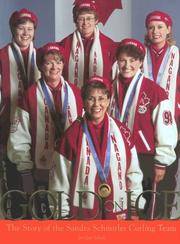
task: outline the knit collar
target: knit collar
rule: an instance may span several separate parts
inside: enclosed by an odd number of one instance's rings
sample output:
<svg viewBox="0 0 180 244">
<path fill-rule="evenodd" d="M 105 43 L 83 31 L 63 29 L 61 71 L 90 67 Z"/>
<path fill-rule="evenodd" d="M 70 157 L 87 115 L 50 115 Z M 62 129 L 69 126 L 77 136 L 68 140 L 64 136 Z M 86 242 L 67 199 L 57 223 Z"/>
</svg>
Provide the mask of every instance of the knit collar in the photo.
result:
<svg viewBox="0 0 180 244">
<path fill-rule="evenodd" d="M 56 91 L 60 90 L 62 85 L 61 81 L 60 80 L 56 87 L 53 87 L 50 82 L 48 83 L 46 83 L 50 89 L 52 91 Z"/>
<path fill-rule="evenodd" d="M 162 48 L 158 49 L 156 45 L 152 44 L 150 47 L 151 51 L 156 55 L 159 56 L 166 50 L 168 46 L 167 41 L 164 46 Z"/>
<path fill-rule="evenodd" d="M 120 73 L 119 78 L 120 82 L 125 86 L 127 86 L 128 87 L 131 82 L 132 81 L 134 77 L 126 78 L 122 77 Z"/>
</svg>

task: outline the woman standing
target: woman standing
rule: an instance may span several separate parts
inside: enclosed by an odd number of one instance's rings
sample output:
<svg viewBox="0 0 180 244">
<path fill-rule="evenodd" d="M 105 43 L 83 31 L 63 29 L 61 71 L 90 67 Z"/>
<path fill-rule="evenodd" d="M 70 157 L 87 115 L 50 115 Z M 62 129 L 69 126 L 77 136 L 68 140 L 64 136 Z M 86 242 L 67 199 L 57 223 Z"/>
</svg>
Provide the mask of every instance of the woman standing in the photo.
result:
<svg viewBox="0 0 180 244">
<path fill-rule="evenodd" d="M 119 72 L 118 79 L 114 81 L 113 88 L 113 93 L 110 108 L 110 114 L 114 117 L 122 122 L 126 123 L 132 134 L 138 154 L 140 162 L 140 166 L 143 172 L 144 177 L 143 182 L 143 186 L 144 190 L 152 190 L 153 184 L 154 182 L 156 184 L 163 180 L 167 166 L 173 163 L 176 157 L 174 151 L 177 141 L 177 131 L 175 122 L 171 112 L 169 101 L 165 92 L 162 88 L 152 81 L 145 77 L 141 70 L 145 54 L 145 46 L 137 40 L 133 39 L 125 39 L 121 41 L 117 50 L 117 61 L 119 68 Z M 151 197 L 149 194 L 145 194 L 147 202 L 145 209 L 145 214 L 147 214 Z M 158 206 L 163 210 L 164 201 Z M 168 190 L 168 188 L 171 183 L 169 182 L 164 190 Z"/>
<path fill-rule="evenodd" d="M 14 12 L 11 16 L 9 22 L 10 28 L 12 35 L 12 42 L 10 43 L 0 50 L 0 57 L 1 91 L 0 89 L 1 97 L 1 111 L 2 109 L 1 117 L 2 139 L 1 143 L 2 143 L 4 147 L 4 151 L 6 152 L 7 141 L 9 134 L 10 121 L 14 115 L 14 113 L 18 100 L 22 98 L 25 90 L 34 82 L 39 78 L 39 72 L 36 63 L 36 51 L 34 47 L 33 42 L 38 20 L 36 15 L 32 12 L 27 9 L 23 9 Z"/>
<path fill-rule="evenodd" d="M 0 150 L 1 158 L 5 160 L 6 176 L 8 190 L 15 189 L 19 184 L 18 179 L 18 173 L 16 169 L 12 163 L 7 159 L 7 142 L 9 134 L 10 126 L 12 120 L 14 116 L 15 110 L 18 102 L 23 96 L 26 89 L 39 78 L 39 72 L 36 63 L 36 51 L 34 47 L 33 42 L 37 25 L 38 20 L 36 15 L 32 12 L 27 9 L 23 9 L 14 12 L 11 16 L 9 20 L 10 29 L 12 34 L 12 42 L 10 43 L 0 50 Z"/>
<path fill-rule="evenodd" d="M 73 16 L 74 22 L 76 26 L 76 30 L 70 35 L 61 41 L 59 44 L 63 46 L 65 50 L 65 64 L 64 75 L 66 79 L 71 81 L 72 83 L 81 88 L 87 79 L 91 77 L 96 75 L 103 76 L 109 79 L 111 75 L 111 69 L 113 61 L 115 50 L 115 42 L 100 32 L 98 26 L 98 10 L 95 1 L 89 0 L 84 0 L 82 1 L 76 1 L 75 5 L 73 9 Z"/>
<path fill-rule="evenodd" d="M 146 27 L 147 31 L 145 41 L 146 49 L 146 53 L 144 61 L 144 72 L 145 76 L 153 80 L 163 88 L 166 92 L 168 96 L 172 110 L 172 115 L 176 117 L 179 113 L 178 103 L 177 105 L 178 92 L 177 88 L 179 63 L 179 51 L 178 47 L 174 45 L 175 41 L 173 40 L 172 27 L 173 23 L 172 22 L 172 18 L 166 13 L 158 11 L 153 11 L 147 15 L 145 23 L 146 23 Z"/>
<path fill-rule="evenodd" d="M 107 111 L 110 101 L 110 91 L 109 82 L 104 78 L 97 76 L 92 78 L 82 87 L 82 96 L 85 112 L 83 117 L 77 119 L 65 133 L 58 146 L 55 155 L 55 159 L 56 167 L 54 171 L 54 176 L 50 181 L 50 190 L 60 191 L 64 191 L 65 194 L 69 194 L 70 200 L 63 196 L 62 207 L 63 216 L 75 218 L 88 219 L 127 219 L 127 209 L 130 205 L 134 209 L 136 199 L 142 191 L 142 173 L 138 164 L 137 154 L 131 139 L 130 133 L 126 126 L 108 116 Z M 127 190 L 132 191 L 131 200 L 128 206 L 127 199 Z M 143 209 L 144 203 L 144 198 L 140 199 L 139 207 Z M 80 197 L 79 191 L 82 191 L 81 196 L 81 201 L 79 201 Z"/>
<path fill-rule="evenodd" d="M 37 50 L 37 64 L 41 73 L 41 77 L 37 84 L 33 84 L 26 92 L 22 101 L 17 107 L 11 129 L 8 146 L 8 157 L 13 163 L 20 175 L 22 180 L 22 188 L 24 192 L 31 192 L 37 189 L 47 189 L 49 178 L 49 170 L 54 167 L 53 160 L 54 147 L 64 130 L 68 128 L 76 118 L 77 116 L 82 114 L 82 104 L 80 96 L 80 92 L 78 88 L 64 80 L 62 74 L 64 63 L 63 50 L 56 43 L 49 43 Z"/>
<path fill-rule="evenodd" d="M 178 71 L 179 67 L 179 50 L 177 46 L 175 46 L 175 41 L 173 38 L 173 31 L 172 33 L 173 22 L 171 16 L 164 12 L 158 11 L 153 11 L 147 15 L 145 22 L 146 26 L 146 35 L 145 37 L 146 53 L 144 61 L 144 72 L 145 76 L 153 80 L 165 90 L 169 100 L 172 111 L 172 115 L 175 119 L 178 126 L 178 130 L 180 134 L 180 110 L 179 106 L 180 100 L 180 93 L 178 89 L 179 84 L 180 80 L 180 76 Z M 178 142 L 176 149 L 176 153 L 177 157 L 176 161 L 170 166 L 164 182 L 166 185 L 171 179 L 171 190 L 169 187 L 169 190 L 175 191 L 176 181 L 175 176 L 178 166 L 178 160 L 180 148 L 180 142 Z M 173 204 L 173 195 L 172 193 L 168 200 L 169 204 Z"/>
</svg>

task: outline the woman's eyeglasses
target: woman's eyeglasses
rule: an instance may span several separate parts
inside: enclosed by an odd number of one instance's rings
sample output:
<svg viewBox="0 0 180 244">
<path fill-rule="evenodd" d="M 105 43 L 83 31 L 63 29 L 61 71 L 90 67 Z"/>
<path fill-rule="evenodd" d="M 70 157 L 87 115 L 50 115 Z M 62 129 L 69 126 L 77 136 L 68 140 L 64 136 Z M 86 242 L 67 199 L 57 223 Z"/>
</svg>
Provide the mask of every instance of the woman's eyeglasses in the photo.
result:
<svg viewBox="0 0 180 244">
<path fill-rule="evenodd" d="M 90 17 L 84 18 L 86 17 L 79 17 L 81 18 L 77 18 L 77 22 L 80 23 L 86 22 L 87 23 L 93 22 L 95 19 L 94 17 Z"/>
</svg>

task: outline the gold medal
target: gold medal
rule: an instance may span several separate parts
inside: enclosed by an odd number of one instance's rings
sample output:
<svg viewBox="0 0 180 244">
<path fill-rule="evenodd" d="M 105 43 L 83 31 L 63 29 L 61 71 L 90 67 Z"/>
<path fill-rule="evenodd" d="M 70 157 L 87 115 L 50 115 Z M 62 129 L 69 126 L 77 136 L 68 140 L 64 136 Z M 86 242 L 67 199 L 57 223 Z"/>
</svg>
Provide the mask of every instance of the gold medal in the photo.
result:
<svg viewBox="0 0 180 244">
<path fill-rule="evenodd" d="M 111 193 L 111 188 L 108 184 L 104 183 L 103 183 L 99 185 L 98 189 L 98 193 L 100 197 L 104 198 L 108 197 Z"/>
</svg>

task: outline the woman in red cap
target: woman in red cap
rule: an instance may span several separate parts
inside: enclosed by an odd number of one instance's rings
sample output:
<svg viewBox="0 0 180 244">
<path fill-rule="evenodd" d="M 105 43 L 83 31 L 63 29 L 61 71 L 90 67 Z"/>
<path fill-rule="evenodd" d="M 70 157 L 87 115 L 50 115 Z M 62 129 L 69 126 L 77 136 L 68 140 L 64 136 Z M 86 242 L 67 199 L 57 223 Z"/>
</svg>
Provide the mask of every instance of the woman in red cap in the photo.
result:
<svg viewBox="0 0 180 244">
<path fill-rule="evenodd" d="M 81 219 L 127 219 L 127 207 L 135 207 L 135 200 L 142 191 L 142 173 L 138 164 L 137 154 L 130 137 L 130 133 L 126 126 L 108 116 L 107 111 L 110 101 L 110 90 L 109 81 L 101 77 L 97 76 L 92 78 L 82 87 L 82 96 L 85 112 L 83 117 L 77 119 L 65 133 L 55 154 L 56 168 L 55 166 L 54 176 L 50 182 L 50 190 L 59 191 L 64 191 L 62 198 L 62 209 L 59 209 L 61 215 L 68 218 Z M 132 191 L 131 199 L 131 203 L 127 206 L 127 190 Z M 144 204 L 144 200 L 142 197 L 138 205 L 143 208 Z M 67 172 L 67 174 L 64 173 L 62 178 L 62 172 Z M 78 191 L 83 191 L 79 195 Z M 69 194 L 68 198 L 65 194 Z"/>
<path fill-rule="evenodd" d="M 163 88 L 164 88 L 168 96 L 172 109 L 173 115 L 177 117 L 179 113 L 177 97 L 177 80 L 179 64 L 179 51 L 178 47 L 174 45 L 175 43 L 172 36 L 172 20 L 170 16 L 166 13 L 159 11 L 153 11 L 147 15 L 145 23 L 147 31 L 145 38 L 145 44 L 147 49 L 146 54 L 144 61 L 144 72 L 145 76 L 153 80 Z"/>
<path fill-rule="evenodd" d="M 33 42 L 37 25 L 37 18 L 35 14 L 27 9 L 22 9 L 18 11 L 16 11 L 12 14 L 9 21 L 10 28 L 12 35 L 12 42 L 10 43 L 0 50 L 0 73 L 1 77 L 0 94 L 0 150 L 1 157 L 6 161 L 6 174 L 8 189 L 14 189 L 19 183 L 16 181 L 15 183 L 15 175 L 18 174 L 14 166 L 6 157 L 7 145 L 7 141 L 9 134 L 10 122 L 13 118 L 17 103 L 22 97 L 26 89 L 39 78 L 39 72 L 36 63 L 36 51 L 34 47 Z"/>
<path fill-rule="evenodd" d="M 109 38 L 100 32 L 98 26 L 98 9 L 95 1 L 89 0 L 85 0 L 81 1 L 76 1 L 75 5 L 73 9 L 73 17 L 76 28 L 75 32 L 70 35 L 61 41 L 59 44 L 63 46 L 65 50 L 65 64 L 64 75 L 67 80 L 69 80 L 74 84 L 81 88 L 86 80 L 90 77 L 96 75 L 104 76 L 109 79 L 111 75 L 111 69 L 114 57 L 115 45 L 114 41 Z"/>
<path fill-rule="evenodd" d="M 82 114 L 82 103 L 79 89 L 73 85 L 64 80 L 62 73 L 64 65 L 63 49 L 58 45 L 54 43 L 49 43 L 37 50 L 37 64 L 41 73 L 41 77 L 38 83 L 33 84 L 26 92 L 23 100 L 19 105 L 17 109 L 12 123 L 8 146 L 8 156 L 15 166 L 22 177 L 22 188 L 24 192 L 31 192 L 39 188 L 47 189 L 49 178 L 49 172 L 54 166 L 52 158 L 56 141 L 60 138 L 63 132 L 77 117 L 77 116 Z"/>
<path fill-rule="evenodd" d="M 147 15 L 145 22 L 146 28 L 147 29 L 145 39 L 146 51 L 146 55 L 144 61 L 144 72 L 145 76 L 153 80 L 165 90 L 168 96 L 171 108 L 172 108 L 172 114 L 175 118 L 176 122 L 178 126 L 179 134 L 180 132 L 180 109 L 179 105 L 180 99 L 180 93 L 178 89 L 178 83 L 180 83 L 180 75 L 178 71 L 179 67 L 179 50 L 177 46 L 175 46 L 175 42 L 173 38 L 172 29 L 173 22 L 171 17 L 167 13 L 159 11 L 153 11 Z M 177 160 L 169 167 L 169 174 L 166 174 L 166 179 L 161 183 L 167 184 L 171 180 L 171 188 L 172 192 L 175 188 L 176 182 L 175 176 L 178 166 L 178 157 L 180 149 L 180 142 L 178 142 L 176 149 Z M 171 199 L 169 197 L 169 204 L 173 203 L 173 193 Z"/>
<path fill-rule="evenodd" d="M 158 183 L 163 180 L 166 171 L 166 167 L 173 163 L 176 157 L 174 150 L 177 140 L 177 131 L 175 122 L 172 116 L 171 110 L 167 96 L 164 90 L 154 82 L 145 77 L 141 70 L 145 54 L 145 46 L 137 40 L 133 39 L 125 39 L 120 42 L 116 55 L 119 69 L 119 74 L 117 80 L 114 81 L 113 87 L 113 91 L 110 108 L 110 115 L 114 117 L 122 122 L 126 123 L 132 134 L 138 154 L 140 162 L 140 166 L 144 175 L 143 186 L 144 190 L 152 190 L 152 183 Z M 146 214 L 149 207 L 150 199 L 151 195 L 145 194 L 147 202 L 145 209 Z"/>
</svg>

